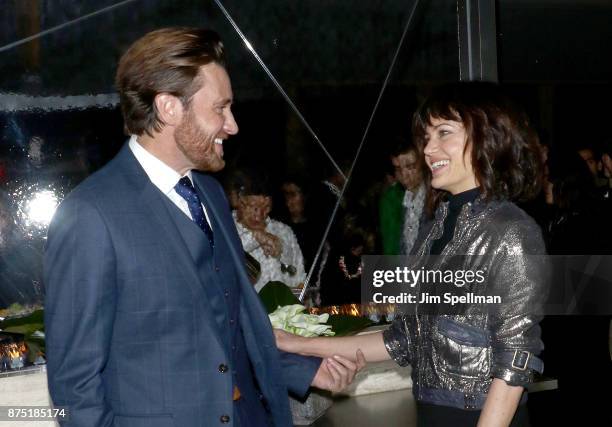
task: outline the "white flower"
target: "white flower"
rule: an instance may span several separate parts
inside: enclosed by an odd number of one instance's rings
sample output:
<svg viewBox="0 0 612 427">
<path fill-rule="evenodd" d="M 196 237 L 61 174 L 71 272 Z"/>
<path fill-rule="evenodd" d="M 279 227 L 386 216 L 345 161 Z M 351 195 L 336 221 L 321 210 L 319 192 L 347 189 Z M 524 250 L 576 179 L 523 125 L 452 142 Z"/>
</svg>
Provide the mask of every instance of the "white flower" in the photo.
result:
<svg viewBox="0 0 612 427">
<path fill-rule="evenodd" d="M 274 328 L 281 329 L 294 334 L 306 337 L 310 337 L 323 335 L 332 337 L 335 333 L 331 330 L 331 326 L 323 324 L 329 319 L 329 314 L 313 315 L 303 313 L 305 309 L 304 305 L 294 304 L 277 308 L 273 313 L 269 314 L 270 320 Z"/>
</svg>

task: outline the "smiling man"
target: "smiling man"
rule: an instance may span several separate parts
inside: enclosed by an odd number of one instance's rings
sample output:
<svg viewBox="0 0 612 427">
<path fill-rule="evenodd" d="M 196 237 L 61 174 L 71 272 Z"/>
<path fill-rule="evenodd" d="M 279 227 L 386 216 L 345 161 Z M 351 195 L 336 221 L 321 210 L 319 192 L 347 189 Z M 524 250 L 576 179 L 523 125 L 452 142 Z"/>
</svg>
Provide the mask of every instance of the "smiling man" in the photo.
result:
<svg viewBox="0 0 612 427">
<path fill-rule="evenodd" d="M 223 45 L 215 32 L 200 29 L 172 28 L 151 32 L 135 42 L 121 58 L 116 78 L 126 130 L 132 137 L 111 162 L 76 188 L 60 206 L 50 226 L 44 262 L 46 295 L 45 310 L 49 388 L 54 405 L 68 407 L 70 426 L 248 426 L 292 426 L 287 391 L 304 397 L 310 385 L 337 391 L 347 385 L 363 363 L 340 358 L 324 360 L 278 353 L 269 320 L 244 271 L 244 254 L 221 186 L 206 173 L 224 168 L 223 141 L 239 131 L 231 110 L 233 94 L 224 63 Z"/>
</svg>

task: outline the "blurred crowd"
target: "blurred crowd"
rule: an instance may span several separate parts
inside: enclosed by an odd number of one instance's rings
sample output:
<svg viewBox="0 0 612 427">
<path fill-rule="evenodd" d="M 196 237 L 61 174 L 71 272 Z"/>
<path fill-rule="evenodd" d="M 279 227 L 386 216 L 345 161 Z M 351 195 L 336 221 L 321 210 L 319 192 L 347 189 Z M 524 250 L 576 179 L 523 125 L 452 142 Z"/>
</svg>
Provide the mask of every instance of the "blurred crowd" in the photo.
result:
<svg viewBox="0 0 612 427">
<path fill-rule="evenodd" d="M 401 255 L 410 253 L 424 215 L 428 189 L 428 171 L 418 150 L 409 140 L 397 139 L 388 153 L 387 169 L 379 171 L 379 179 L 366 187 L 347 191 L 345 197 L 339 199 L 348 170 L 327 169 L 319 176 L 286 176 L 280 181 L 272 182 L 265 170 L 238 166 L 226 181 L 226 189 L 245 251 L 261 262 L 262 274 L 256 286 L 258 290 L 270 280 L 280 281 L 292 287 L 301 287 L 309 274 L 309 302 L 315 305 L 335 305 L 360 302 L 361 256 L 369 254 Z M 593 146 L 581 146 L 577 149 L 556 150 L 540 142 L 544 172 L 543 190 L 536 199 L 523 202 L 521 207 L 541 225 L 549 255 L 612 254 L 612 225 L 608 222 L 612 211 L 612 140 Z"/>
</svg>

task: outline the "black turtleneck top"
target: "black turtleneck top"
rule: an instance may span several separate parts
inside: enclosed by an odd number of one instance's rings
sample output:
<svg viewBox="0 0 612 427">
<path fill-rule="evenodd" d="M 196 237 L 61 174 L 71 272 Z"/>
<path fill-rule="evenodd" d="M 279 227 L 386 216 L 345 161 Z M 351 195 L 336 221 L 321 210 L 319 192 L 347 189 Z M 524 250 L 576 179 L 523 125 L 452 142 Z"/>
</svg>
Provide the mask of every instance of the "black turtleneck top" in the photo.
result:
<svg viewBox="0 0 612 427">
<path fill-rule="evenodd" d="M 480 193 L 479 188 L 477 187 L 454 195 L 451 195 L 448 199 L 448 212 L 443 225 L 443 233 L 441 237 L 433 242 L 430 252 L 431 255 L 440 255 L 448 243 L 452 240 L 459 215 L 463 206 L 467 203 L 474 202 Z"/>
</svg>

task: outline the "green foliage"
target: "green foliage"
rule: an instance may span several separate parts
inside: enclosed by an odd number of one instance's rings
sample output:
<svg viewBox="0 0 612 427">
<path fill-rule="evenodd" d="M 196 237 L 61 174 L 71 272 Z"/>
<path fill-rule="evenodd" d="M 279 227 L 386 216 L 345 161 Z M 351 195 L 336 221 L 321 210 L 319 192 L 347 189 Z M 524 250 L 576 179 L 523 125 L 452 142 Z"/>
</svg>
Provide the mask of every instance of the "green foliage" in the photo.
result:
<svg viewBox="0 0 612 427">
<path fill-rule="evenodd" d="M 8 308 L 8 312 L 11 314 L 19 314 L 20 312 L 24 310 L 24 308 L 21 304 L 17 303 L 12 303 Z"/>
<path fill-rule="evenodd" d="M 332 330 L 337 334 L 334 336 L 346 336 L 355 334 L 372 324 L 372 322 L 367 318 L 355 316 L 345 315 L 330 315 L 329 319 L 327 323 L 332 326 Z"/>
<path fill-rule="evenodd" d="M 40 309 L 42 310 L 37 310 L 26 316 L 13 318 L 8 318 L 1 322 L 0 323 L 0 329 L 7 330 L 11 327 L 27 325 L 34 324 L 40 324 L 42 328 L 44 321 L 44 310 Z"/>
<path fill-rule="evenodd" d="M 38 330 L 42 330 L 45 326 L 42 324 L 32 323 L 32 324 L 13 326 L 6 328 L 3 329 L 3 331 L 7 332 L 23 334 L 24 335 L 28 335 L 33 333 Z"/>
<path fill-rule="evenodd" d="M 269 282 L 260 290 L 259 295 L 265 307 L 268 314 L 269 314 L 276 310 L 280 306 L 300 304 L 298 298 L 294 295 L 289 287 L 283 283 L 278 281 Z"/>
</svg>

